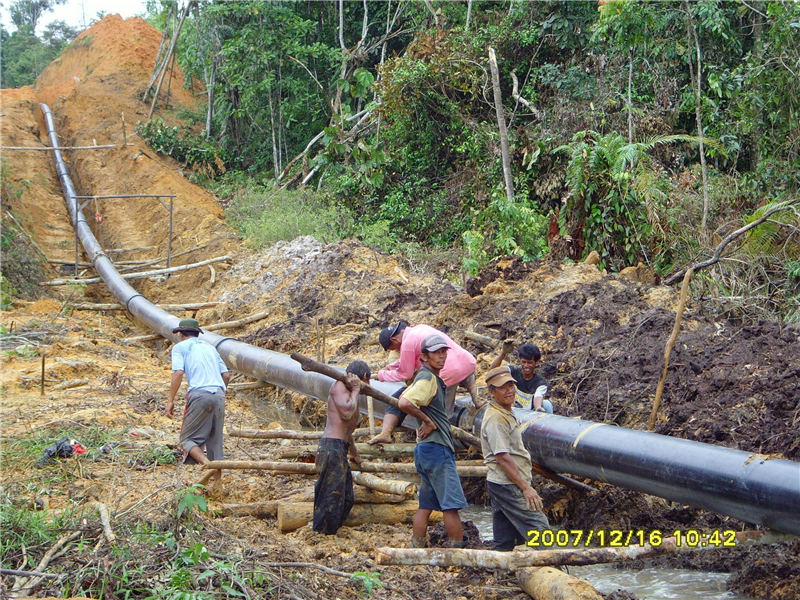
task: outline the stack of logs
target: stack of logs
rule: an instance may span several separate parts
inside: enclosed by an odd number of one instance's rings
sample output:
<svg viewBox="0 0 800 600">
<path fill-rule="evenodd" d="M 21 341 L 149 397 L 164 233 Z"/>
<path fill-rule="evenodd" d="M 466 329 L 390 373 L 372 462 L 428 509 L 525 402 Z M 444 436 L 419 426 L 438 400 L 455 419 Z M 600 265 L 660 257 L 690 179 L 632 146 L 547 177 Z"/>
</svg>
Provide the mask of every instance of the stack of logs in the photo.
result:
<svg viewBox="0 0 800 600">
<path fill-rule="evenodd" d="M 345 524 L 351 526 L 367 523 L 410 523 L 418 507 L 415 497 L 417 486 L 413 481 L 417 479 L 415 467 L 411 462 L 373 462 L 364 460 L 360 466 L 353 465 L 353 478 L 355 485 L 355 503 Z M 293 531 L 311 521 L 313 513 L 313 488 L 308 488 L 302 492 L 282 499 L 256 503 L 222 505 L 219 510 L 220 515 L 276 517 L 279 530 L 283 532 Z M 222 460 L 208 462 L 203 468 L 210 470 L 223 469 L 250 469 L 313 475 L 317 473 L 316 465 L 308 462 L 241 460 Z M 322 437 L 322 432 L 309 432 L 278 429 L 262 431 L 232 430 L 227 433 L 231 436 L 255 439 L 291 439 L 313 441 Z M 385 444 L 379 447 L 360 443 L 356 445 L 362 458 L 379 457 L 390 458 L 413 455 L 414 443 Z M 312 459 L 316 454 L 316 444 L 281 448 L 277 454 L 280 459 Z M 479 461 L 458 461 L 457 467 L 461 476 L 485 477 L 486 469 Z M 396 474 L 403 476 L 404 480 L 381 477 L 373 473 Z M 354 431 L 354 437 L 368 435 L 371 431 L 365 428 Z M 431 518 L 437 520 L 437 512 Z"/>
</svg>

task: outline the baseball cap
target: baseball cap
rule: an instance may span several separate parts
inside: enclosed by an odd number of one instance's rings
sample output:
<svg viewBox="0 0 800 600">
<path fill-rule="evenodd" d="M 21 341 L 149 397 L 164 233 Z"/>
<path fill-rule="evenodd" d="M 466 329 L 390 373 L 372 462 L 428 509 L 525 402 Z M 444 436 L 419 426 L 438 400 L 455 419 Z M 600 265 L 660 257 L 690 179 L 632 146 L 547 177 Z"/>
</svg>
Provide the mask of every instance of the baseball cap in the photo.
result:
<svg viewBox="0 0 800 600">
<path fill-rule="evenodd" d="M 397 324 L 392 327 L 388 327 L 384 328 L 380 331 L 379 338 L 380 343 L 384 350 L 388 350 L 391 342 L 391 338 L 395 336 L 401 328 L 402 324 L 404 324 L 400 320 Z"/>
<path fill-rule="evenodd" d="M 421 352 L 432 352 L 444 348 L 451 348 L 446 341 L 441 335 L 434 334 L 427 337 L 423 342 L 421 346 Z"/>
<path fill-rule="evenodd" d="M 486 374 L 485 378 L 486 384 L 495 387 L 499 387 L 510 381 L 515 381 L 510 371 L 510 367 L 506 366 L 502 366 L 492 369 Z"/>
</svg>

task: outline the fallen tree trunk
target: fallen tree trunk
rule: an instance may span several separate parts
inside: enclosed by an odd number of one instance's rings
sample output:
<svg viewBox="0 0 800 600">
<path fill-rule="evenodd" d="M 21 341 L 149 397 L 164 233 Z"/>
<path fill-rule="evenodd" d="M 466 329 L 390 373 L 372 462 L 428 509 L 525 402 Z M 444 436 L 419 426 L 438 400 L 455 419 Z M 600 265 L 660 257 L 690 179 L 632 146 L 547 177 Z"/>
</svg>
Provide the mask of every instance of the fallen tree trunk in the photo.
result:
<svg viewBox="0 0 800 600">
<path fill-rule="evenodd" d="M 348 517 L 344 522 L 344 526 L 355 526 L 369 523 L 384 524 L 410 523 L 418 508 L 418 504 L 415 500 L 398 504 L 357 504 L 353 506 Z M 278 504 L 277 517 L 278 529 L 282 532 L 289 532 L 304 526 L 313 519 L 313 503 L 285 503 Z M 441 513 L 434 511 L 430 517 L 431 522 L 441 520 Z"/>
<path fill-rule="evenodd" d="M 282 429 L 268 430 L 249 430 L 231 429 L 226 434 L 232 437 L 239 437 L 251 439 L 284 439 L 317 440 L 323 437 L 323 431 L 302 431 Z M 365 436 L 370 434 L 369 428 L 358 428 L 353 433 L 353 437 Z"/>
<path fill-rule="evenodd" d="M 510 552 L 502 552 L 487 550 L 433 548 L 416 549 L 383 547 L 376 550 L 376 563 L 384 565 L 421 565 L 479 567 L 489 569 L 517 570 L 524 567 L 597 564 L 646 558 L 663 554 L 716 548 L 716 545 L 697 546 L 677 545 L 674 537 L 664 538 L 658 546 L 648 544 L 622 547 L 589 547 L 545 549 L 534 551 L 522 550 Z M 736 546 L 775 543 L 795 538 L 794 536 L 766 531 L 745 531 L 735 533 Z"/>
<path fill-rule="evenodd" d="M 325 375 L 333 379 L 344 382 L 345 373 L 324 363 L 315 360 L 298 353 L 291 353 L 289 357 L 301 364 L 303 370 L 317 372 Z M 398 400 L 362 382 L 361 385 L 361 392 L 392 406 L 399 409 Z M 477 448 L 481 447 L 480 441 L 476 436 L 451 424 L 451 432 L 453 437 Z"/>
<path fill-rule="evenodd" d="M 361 456 L 392 456 L 413 454 L 416 444 L 414 443 L 399 443 L 376 445 L 371 445 L 364 443 L 357 443 L 356 448 Z M 279 450 L 278 457 L 283 459 L 292 458 L 315 456 L 317 453 L 318 446 L 314 445 L 309 446 L 289 447 Z"/>
<path fill-rule="evenodd" d="M 602 600 L 603 596 L 587 581 L 578 578 L 551 567 L 529 568 L 518 569 L 517 575 L 520 587 L 533 598 L 537 600 Z"/>
<path fill-rule="evenodd" d="M 202 469 L 222 469 L 243 470 L 247 469 L 276 471 L 292 473 L 313 474 L 317 472 L 314 464 L 307 463 L 247 460 L 215 460 L 204 464 Z M 382 473 L 417 474 L 415 465 L 411 463 L 397 463 L 363 462 L 359 465 L 352 465 L 352 469 L 357 469 L 363 472 Z M 486 477 L 488 467 L 480 465 L 460 465 L 457 460 L 456 468 L 460 477 Z"/>
</svg>

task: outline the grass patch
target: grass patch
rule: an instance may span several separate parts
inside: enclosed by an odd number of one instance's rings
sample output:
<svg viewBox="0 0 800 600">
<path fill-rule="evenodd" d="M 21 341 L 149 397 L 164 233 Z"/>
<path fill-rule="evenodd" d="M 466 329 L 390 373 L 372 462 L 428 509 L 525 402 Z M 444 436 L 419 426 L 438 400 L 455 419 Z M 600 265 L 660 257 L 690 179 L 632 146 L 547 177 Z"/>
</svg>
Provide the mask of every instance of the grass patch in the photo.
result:
<svg viewBox="0 0 800 600">
<path fill-rule="evenodd" d="M 310 235 L 326 243 L 335 242 L 345 237 L 352 230 L 353 218 L 346 210 L 333 207 L 327 204 L 318 196 L 304 190 L 288 190 L 252 184 L 245 187 L 241 187 L 232 193 L 227 213 L 228 222 L 238 230 L 249 246 L 256 248 L 267 247 L 279 241 L 288 241 L 304 235 Z"/>
</svg>

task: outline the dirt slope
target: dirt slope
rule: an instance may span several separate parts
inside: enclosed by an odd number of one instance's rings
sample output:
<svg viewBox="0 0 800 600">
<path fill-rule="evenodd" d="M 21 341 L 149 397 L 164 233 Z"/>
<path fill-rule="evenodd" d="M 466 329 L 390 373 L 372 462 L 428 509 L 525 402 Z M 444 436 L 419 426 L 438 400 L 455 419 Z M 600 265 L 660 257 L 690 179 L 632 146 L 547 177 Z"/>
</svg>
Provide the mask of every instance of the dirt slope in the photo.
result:
<svg viewBox="0 0 800 600">
<path fill-rule="evenodd" d="M 359 357 L 376 367 L 386 359 L 377 342 L 377 329 L 400 318 L 440 327 L 478 355 L 479 376 L 492 360 L 492 353 L 462 338 L 468 328 L 499 339 L 510 337 L 537 342 L 545 354 L 541 372 L 551 381 L 557 413 L 643 428 L 659 375 L 664 344 L 671 330 L 677 298 L 673 290 L 605 274 L 593 266 L 498 261 L 464 289 L 446 279 L 452 269 L 424 273 L 353 241 L 327 245 L 306 237 L 257 253 L 242 251 L 221 219 L 220 206 L 210 194 L 187 180 L 177 164 L 152 152 L 131 131 L 148 109 L 138 100 L 150 77 L 160 35 L 142 20 L 111 16 L 91 27 L 29 88 L 1 91 L 3 145 L 45 145 L 37 103 L 46 100 L 54 111 L 63 144 L 121 143 L 121 113 L 125 113 L 129 146 L 110 150 L 67 153 L 78 193 L 176 193 L 174 250 L 200 249 L 175 261 L 179 264 L 226 253 L 236 254 L 229 268 L 219 268 L 213 287 L 208 269 L 177 274 L 165 282 L 145 281 L 135 286 L 154 300 L 190 301 L 221 300 L 224 305 L 197 313 L 203 324 L 270 310 L 268 318 L 226 334 L 272 349 L 322 355 L 339 366 Z M 68 303 L 84 299 L 81 290 L 56 290 L 57 299 L 42 300 L 2 314 L 2 325 L 20 335 L 19 351 L 3 354 L 1 409 L 4 443 L 13 445 L 41 431 L 94 439 L 99 431 L 145 449 L 176 441 L 178 424 L 162 415 L 169 376 L 168 347 L 162 342 L 123 346 L 118 340 L 141 329 L 121 312 L 70 311 Z M 800 459 L 799 416 L 800 343 L 797 328 L 767 322 L 750 325 L 707 320 L 691 302 L 672 359 L 658 432 L 793 459 Z M 44 494 L 52 511 L 100 499 L 117 515 L 125 511 L 168 527 L 175 492 L 197 477 L 192 471 L 145 461 L 141 456 L 92 448 L 88 456 L 60 463 L 48 471 L 32 469 L 32 463 L 3 464 L 3 488 L 22 505 Z M 338 537 L 324 540 L 306 529 L 282 536 L 276 532 L 274 519 L 224 518 L 207 525 L 209 545 L 254 549 L 280 560 L 318 561 L 346 571 L 380 570 L 370 561 L 376 545 L 405 545 L 411 529 L 407 525 L 346 527 Z M 580 496 L 539 480 L 551 521 L 566 527 L 742 527 L 742 523 L 604 485 L 599 493 Z M 21 195 L 4 195 L 3 201 L 50 258 L 71 259 L 72 234 L 50 158 L 43 152 L 16 152 L 2 156 Z M 130 256 L 142 259 L 165 254 L 166 212 L 155 201 L 102 201 L 86 210 L 102 216 L 93 228 L 105 248 L 158 246 Z M 466 598 L 511 597 L 506 580 L 498 575 L 461 570 L 398 569 L 386 568 L 381 576 L 393 589 L 373 591 L 373 598 L 395 598 L 401 590 L 417 598 L 452 597 L 455 588 Z M 269 390 L 230 394 L 227 410 L 228 427 L 263 427 L 275 420 L 319 426 L 323 407 L 292 394 Z M 754 553 L 737 576 L 737 585 L 760 597 L 787 599 L 800 595 L 797 545 L 770 558 L 768 570 Z M 313 480 L 297 476 L 231 473 L 226 502 L 244 502 L 281 497 L 309 486 Z M 273 456 L 279 447 L 228 437 L 225 452 L 233 458 Z M 354 591 L 349 582 L 316 574 L 302 580 L 324 597 L 346 597 Z M 39 395 L 40 358 L 24 348 L 26 338 L 46 352 L 46 394 Z M 172 86 L 172 101 L 191 108 L 192 96 L 176 80 Z M 716 568 L 738 569 L 740 558 L 719 553 Z M 96 300 L 109 298 L 100 286 L 89 286 L 85 295 Z M 53 390 L 59 382 L 87 380 L 71 389 Z M 296 409 L 301 415 L 265 409 L 266 404 Z M 136 503 L 153 493 L 145 506 Z M 64 477 L 52 480 L 54 468 Z"/>
</svg>

